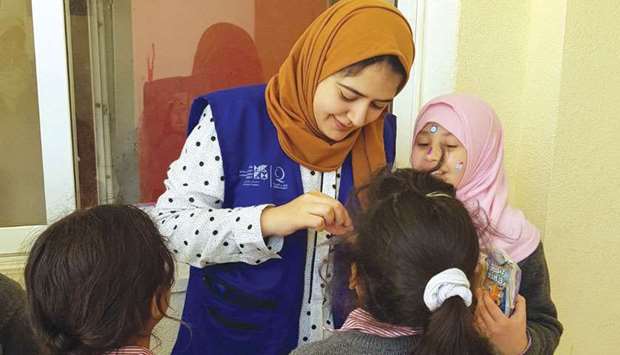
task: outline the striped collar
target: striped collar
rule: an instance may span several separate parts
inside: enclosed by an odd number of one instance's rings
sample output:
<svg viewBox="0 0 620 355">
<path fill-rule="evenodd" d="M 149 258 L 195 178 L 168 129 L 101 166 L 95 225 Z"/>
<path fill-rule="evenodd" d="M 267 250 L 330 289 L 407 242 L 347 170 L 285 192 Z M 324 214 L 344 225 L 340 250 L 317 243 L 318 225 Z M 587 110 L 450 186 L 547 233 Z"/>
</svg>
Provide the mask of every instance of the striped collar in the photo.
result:
<svg viewBox="0 0 620 355">
<path fill-rule="evenodd" d="M 127 346 L 108 352 L 106 352 L 105 355 L 154 355 L 152 351 L 150 349 L 139 346 Z"/>
<path fill-rule="evenodd" d="M 398 326 L 378 321 L 368 312 L 360 308 L 355 308 L 349 315 L 341 328 L 336 331 L 342 331 L 355 330 L 366 334 L 379 336 L 389 338 L 418 335 L 423 334 L 421 330 L 403 326 Z"/>
</svg>

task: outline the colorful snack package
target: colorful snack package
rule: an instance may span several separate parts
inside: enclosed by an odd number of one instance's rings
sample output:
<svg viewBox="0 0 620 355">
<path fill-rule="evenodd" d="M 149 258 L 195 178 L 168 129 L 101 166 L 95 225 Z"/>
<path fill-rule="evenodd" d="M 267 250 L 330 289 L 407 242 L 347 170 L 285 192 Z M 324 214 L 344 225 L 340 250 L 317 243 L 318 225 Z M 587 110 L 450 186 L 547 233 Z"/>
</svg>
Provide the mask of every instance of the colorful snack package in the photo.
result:
<svg viewBox="0 0 620 355">
<path fill-rule="evenodd" d="M 480 266 L 479 275 L 481 275 L 480 287 L 488 291 L 492 299 L 500 308 L 505 315 L 510 316 L 514 310 L 516 299 L 519 289 L 521 278 L 521 271 L 517 263 L 513 261 L 502 251 L 498 249 L 494 249 L 488 254 L 482 254 L 479 263 Z"/>
</svg>

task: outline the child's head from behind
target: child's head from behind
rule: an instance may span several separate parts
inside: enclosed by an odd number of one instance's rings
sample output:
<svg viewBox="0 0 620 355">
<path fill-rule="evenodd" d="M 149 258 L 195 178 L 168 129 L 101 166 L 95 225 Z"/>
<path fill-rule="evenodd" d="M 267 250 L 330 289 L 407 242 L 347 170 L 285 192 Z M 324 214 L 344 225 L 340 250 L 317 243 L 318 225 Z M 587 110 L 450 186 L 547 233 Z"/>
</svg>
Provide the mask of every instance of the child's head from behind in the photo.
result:
<svg viewBox="0 0 620 355">
<path fill-rule="evenodd" d="M 150 336 L 151 328 L 165 315 L 170 290 L 174 279 L 174 261 L 157 229 L 146 213 L 132 206 L 116 205 L 103 205 L 89 209 L 77 211 L 53 224 L 42 233 L 32 247 L 25 271 L 26 286 L 33 326 L 53 353 L 72 354 L 98 354 L 128 345 L 137 339 Z"/>
<path fill-rule="evenodd" d="M 411 159 L 412 167 L 417 170 L 428 171 L 436 168 L 434 173 L 437 177 L 459 189 L 479 184 L 484 179 L 492 181 L 494 177 L 501 168 L 503 153 L 503 135 L 501 125 L 494 111 L 488 104 L 473 96 L 458 94 L 453 94 L 436 98 L 432 100 L 422 108 L 416 122 Z"/>
<path fill-rule="evenodd" d="M 357 209 L 358 213 L 353 213 L 356 235 L 344 244 L 348 258 L 352 265 L 349 286 L 357 291 L 359 306 L 372 314 L 377 320 L 391 324 L 424 329 L 424 338 L 415 353 L 426 353 L 422 350 L 439 353 L 462 353 L 462 349 L 486 349 L 486 344 L 473 329 L 473 315 L 470 307 L 471 301 L 458 296 L 449 296 L 441 300 L 424 295 L 430 279 L 446 270 L 455 268 L 461 271 L 462 282 L 472 284 L 479 255 L 478 235 L 468 212 L 459 200 L 454 197 L 454 187 L 437 179 L 428 173 L 417 172 L 411 169 L 400 169 L 393 172 L 383 172 L 375 177 L 363 193 L 364 200 L 369 201 L 365 209 Z M 437 308 L 431 311 L 428 304 L 433 299 Z M 461 289 L 471 297 L 469 286 L 465 285 Z M 459 351 L 453 352 L 454 347 L 462 347 Z"/>
</svg>

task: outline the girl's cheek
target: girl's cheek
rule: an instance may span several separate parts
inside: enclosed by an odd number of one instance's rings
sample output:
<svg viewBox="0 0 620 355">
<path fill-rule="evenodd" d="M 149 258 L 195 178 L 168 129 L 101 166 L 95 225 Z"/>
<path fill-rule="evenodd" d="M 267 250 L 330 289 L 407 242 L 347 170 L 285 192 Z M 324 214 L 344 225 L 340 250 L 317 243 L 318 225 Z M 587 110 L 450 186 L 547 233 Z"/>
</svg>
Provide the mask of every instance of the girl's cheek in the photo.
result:
<svg viewBox="0 0 620 355">
<path fill-rule="evenodd" d="M 420 170 L 418 155 L 419 155 L 419 152 L 415 152 L 412 161 L 412 168 L 418 170 Z"/>
<path fill-rule="evenodd" d="M 455 158 L 453 162 L 452 173 L 454 186 L 457 187 L 459 186 L 461 181 L 464 174 L 465 166 L 465 162 L 463 159 Z"/>
<path fill-rule="evenodd" d="M 413 161 L 413 168 L 417 170 L 424 170 L 429 168 L 425 166 L 424 162 L 424 158 L 425 151 L 423 151 L 419 148 L 415 148 L 414 156 Z"/>
<path fill-rule="evenodd" d="M 444 162 L 442 166 L 442 170 L 443 170 L 447 173 L 453 177 L 455 177 L 459 172 L 458 167 L 460 166 L 459 163 L 458 159 L 451 154 L 448 154 L 446 157 Z"/>
</svg>

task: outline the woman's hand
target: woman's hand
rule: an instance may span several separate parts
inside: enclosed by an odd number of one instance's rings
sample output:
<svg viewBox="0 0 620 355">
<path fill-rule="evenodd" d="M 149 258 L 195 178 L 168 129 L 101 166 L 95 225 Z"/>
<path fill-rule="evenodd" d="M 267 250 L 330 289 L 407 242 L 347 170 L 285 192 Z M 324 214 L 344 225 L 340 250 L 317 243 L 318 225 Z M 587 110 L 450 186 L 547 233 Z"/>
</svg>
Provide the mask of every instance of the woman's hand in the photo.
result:
<svg viewBox="0 0 620 355">
<path fill-rule="evenodd" d="M 526 330 L 527 319 L 526 314 L 526 299 L 520 295 L 517 296 L 514 313 L 508 318 L 493 301 L 486 290 L 478 289 L 476 292 L 478 303 L 475 312 L 475 322 L 478 329 L 482 335 L 486 336 L 501 354 L 508 355 L 516 355 L 523 354 L 528 345 L 528 338 Z"/>
<path fill-rule="evenodd" d="M 311 192 L 300 196 L 286 204 L 279 206 L 265 208 L 262 213 L 261 218 L 261 228 L 264 236 L 287 236 L 301 229 L 312 228 L 320 231 L 324 230 L 331 234 L 338 235 L 352 231 L 352 221 L 346 209 L 339 201 L 319 192 Z"/>
</svg>

